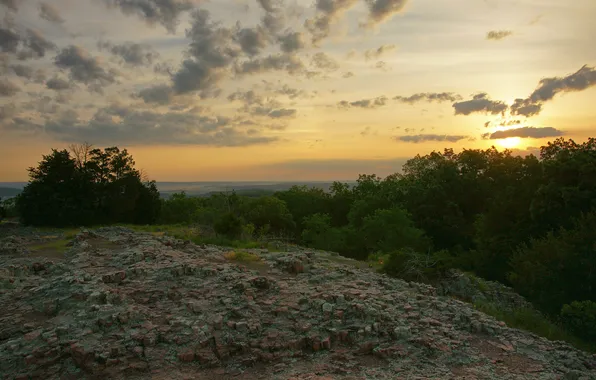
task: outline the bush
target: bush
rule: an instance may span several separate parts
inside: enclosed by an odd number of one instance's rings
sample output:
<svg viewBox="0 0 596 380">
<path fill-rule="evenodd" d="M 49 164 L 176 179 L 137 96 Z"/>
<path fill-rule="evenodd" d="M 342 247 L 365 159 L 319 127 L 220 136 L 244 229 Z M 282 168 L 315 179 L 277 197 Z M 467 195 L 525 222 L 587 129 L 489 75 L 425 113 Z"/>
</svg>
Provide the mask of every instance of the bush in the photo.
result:
<svg viewBox="0 0 596 380">
<path fill-rule="evenodd" d="M 405 248 L 391 253 L 387 256 L 382 258 L 382 264 L 381 271 L 391 276 L 403 279 L 407 281 L 426 282 L 432 282 L 441 277 L 444 271 L 443 265 L 438 258 L 442 252 L 432 253 L 429 250 L 427 254 L 419 253 L 411 249 Z"/>
<path fill-rule="evenodd" d="M 225 236 L 230 239 L 234 239 L 239 237 L 243 231 L 243 224 L 241 219 L 232 213 L 225 213 L 214 225 L 214 229 L 217 234 Z"/>
<path fill-rule="evenodd" d="M 596 302 L 588 301 L 575 301 L 570 304 L 563 305 L 560 315 L 561 321 L 565 327 L 577 335 L 596 343 Z"/>
</svg>

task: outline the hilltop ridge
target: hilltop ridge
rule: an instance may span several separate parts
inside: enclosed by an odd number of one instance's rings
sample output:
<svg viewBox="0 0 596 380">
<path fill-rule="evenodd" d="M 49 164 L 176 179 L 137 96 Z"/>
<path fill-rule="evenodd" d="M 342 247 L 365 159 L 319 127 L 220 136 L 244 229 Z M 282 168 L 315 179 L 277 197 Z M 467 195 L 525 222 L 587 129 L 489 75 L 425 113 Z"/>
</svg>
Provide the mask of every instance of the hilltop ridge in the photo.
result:
<svg viewBox="0 0 596 380">
<path fill-rule="evenodd" d="M 432 286 L 390 278 L 335 254 L 296 247 L 288 252 L 274 252 L 264 249 L 236 251 L 214 246 L 200 246 L 170 237 L 139 233 L 119 227 L 84 230 L 75 236 L 63 257 L 48 245 L 46 251 L 32 253 L 29 248 L 49 236 L 13 234 L 0 241 L 0 281 L 4 290 L 0 295 L 0 362 L 5 378 L 64 379 L 122 378 L 185 379 L 197 378 L 290 379 L 578 379 L 596 379 L 596 357 L 561 342 L 552 342 L 527 332 L 513 329 L 463 302 L 438 295 Z"/>
</svg>

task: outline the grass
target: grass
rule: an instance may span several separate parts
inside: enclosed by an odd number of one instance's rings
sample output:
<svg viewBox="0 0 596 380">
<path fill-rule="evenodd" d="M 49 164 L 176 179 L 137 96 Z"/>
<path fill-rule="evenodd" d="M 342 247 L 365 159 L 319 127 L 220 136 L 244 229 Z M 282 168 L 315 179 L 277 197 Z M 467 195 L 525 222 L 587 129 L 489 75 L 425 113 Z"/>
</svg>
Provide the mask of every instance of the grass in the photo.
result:
<svg viewBox="0 0 596 380">
<path fill-rule="evenodd" d="M 476 309 L 494 317 L 496 319 L 504 322 L 510 327 L 528 331 L 552 341 L 564 341 L 579 349 L 590 352 L 596 352 L 596 346 L 587 342 L 568 332 L 564 328 L 548 319 L 536 311 L 529 309 L 518 309 L 511 311 L 505 311 L 496 307 L 494 304 L 483 302 L 477 302 L 473 304 Z"/>
<path fill-rule="evenodd" d="M 38 254 L 48 256 L 62 255 L 70 248 L 66 245 L 70 242 L 70 239 L 57 239 L 42 243 L 36 244 L 29 246 L 30 251 L 34 254 Z"/>
<path fill-rule="evenodd" d="M 250 262 L 256 262 L 261 260 L 260 257 L 254 254 L 244 251 L 231 251 L 224 254 L 225 258 L 231 261 Z"/>
</svg>

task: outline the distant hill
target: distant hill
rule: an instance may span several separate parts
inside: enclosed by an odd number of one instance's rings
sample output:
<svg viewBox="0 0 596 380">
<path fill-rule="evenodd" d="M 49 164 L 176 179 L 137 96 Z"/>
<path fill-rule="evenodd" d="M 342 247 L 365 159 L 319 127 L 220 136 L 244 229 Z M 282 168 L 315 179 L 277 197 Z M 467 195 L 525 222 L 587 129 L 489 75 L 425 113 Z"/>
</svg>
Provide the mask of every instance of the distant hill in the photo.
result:
<svg viewBox="0 0 596 380">
<path fill-rule="evenodd" d="M 13 197 L 19 194 L 22 190 L 20 189 L 8 187 L 0 187 L 0 198 L 8 198 Z"/>
</svg>

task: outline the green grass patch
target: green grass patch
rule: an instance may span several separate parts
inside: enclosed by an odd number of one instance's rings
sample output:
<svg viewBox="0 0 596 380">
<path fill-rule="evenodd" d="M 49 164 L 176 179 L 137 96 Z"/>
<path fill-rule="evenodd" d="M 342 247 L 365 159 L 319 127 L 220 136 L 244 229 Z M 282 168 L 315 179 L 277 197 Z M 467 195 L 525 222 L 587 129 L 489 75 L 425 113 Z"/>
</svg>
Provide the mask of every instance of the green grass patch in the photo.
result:
<svg viewBox="0 0 596 380">
<path fill-rule="evenodd" d="M 32 255 L 44 256 L 53 257 L 62 257 L 69 248 L 67 245 L 70 241 L 70 239 L 58 239 L 37 244 L 33 244 L 28 247 Z"/>
<path fill-rule="evenodd" d="M 504 322 L 510 327 L 528 331 L 552 341 L 564 341 L 581 350 L 592 352 L 596 352 L 596 345 L 584 341 L 566 330 L 558 324 L 551 321 L 536 311 L 529 309 L 518 309 L 511 311 L 507 311 L 500 309 L 493 304 L 484 302 L 477 302 L 473 304 L 476 309 L 494 317 L 496 319 Z"/>
<path fill-rule="evenodd" d="M 244 251 L 231 251 L 224 254 L 225 258 L 232 261 L 247 262 L 256 262 L 261 260 L 262 259 L 258 256 L 254 254 Z"/>
</svg>

